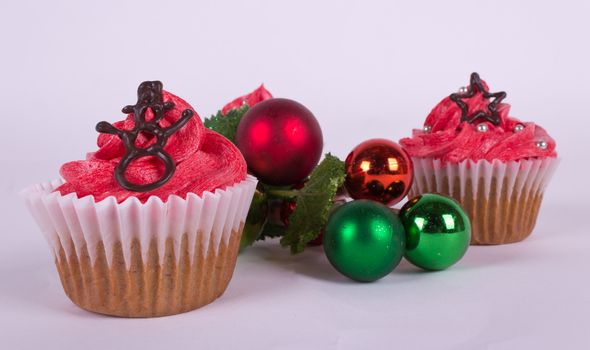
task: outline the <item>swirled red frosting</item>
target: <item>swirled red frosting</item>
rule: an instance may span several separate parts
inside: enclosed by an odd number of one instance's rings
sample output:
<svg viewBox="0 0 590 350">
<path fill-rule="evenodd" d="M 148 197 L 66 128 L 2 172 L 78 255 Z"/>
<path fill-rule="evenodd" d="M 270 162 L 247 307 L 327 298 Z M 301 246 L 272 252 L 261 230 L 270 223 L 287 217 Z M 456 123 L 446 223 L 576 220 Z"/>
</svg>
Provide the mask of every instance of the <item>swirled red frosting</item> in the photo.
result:
<svg viewBox="0 0 590 350">
<path fill-rule="evenodd" d="M 404 138 L 399 141 L 412 157 L 440 159 L 444 162 L 460 162 L 469 159 L 475 161 L 484 159 L 490 161 L 497 159 L 505 162 L 532 158 L 557 157 L 555 142 L 543 128 L 532 122 L 524 122 L 509 116 L 510 105 L 505 103 L 498 104 L 497 111 L 501 122 L 497 126 L 483 119 L 470 123 L 461 120 L 462 110 L 450 97 L 446 97 L 433 109 L 427 117 L 424 125 L 429 131 L 415 129 L 411 138 Z M 484 97 L 480 91 L 471 98 L 463 100 L 467 104 L 468 114 L 487 110 L 490 99 Z M 478 125 L 483 124 L 480 129 L 487 127 L 487 131 L 478 131 Z M 482 81 L 484 88 L 488 89 L 487 84 Z"/>
<path fill-rule="evenodd" d="M 142 203 L 152 196 L 156 196 L 165 201 L 171 194 L 184 198 L 188 192 L 200 195 L 204 192 L 233 185 L 245 179 L 247 171 L 246 162 L 236 146 L 220 134 L 205 128 L 196 111 L 193 117 L 179 130 L 170 137 L 164 149 L 176 162 L 176 170 L 171 179 L 161 187 L 147 192 L 133 192 L 120 187 L 114 176 L 115 168 L 125 152 L 124 145 L 116 135 L 100 134 L 97 141 L 99 149 L 95 152 L 88 154 L 86 160 L 73 161 L 64 164 L 60 171 L 65 183 L 55 190 L 64 195 L 75 192 L 80 197 L 91 195 L 98 201 L 112 195 L 119 203 L 130 197 L 137 197 Z M 152 183 L 161 177 L 164 171 L 164 166 L 160 160 L 152 157 L 139 158 L 131 163 L 126 172 L 126 178 L 133 183 L 140 184 Z M 159 123 L 161 127 L 168 127 L 181 117 L 182 112 L 186 109 L 194 110 L 186 101 L 164 90 L 162 96 L 164 102 L 170 101 L 174 103 L 174 107 L 165 113 L 164 117 Z M 123 130 L 130 130 L 134 127 L 133 114 L 129 114 L 126 119 L 112 124 L 116 127 Z M 146 147 L 155 141 L 153 136 L 140 134 L 135 142 L 138 147 Z M 152 110 L 146 111 L 146 120 L 151 120 L 153 116 Z"/>
<path fill-rule="evenodd" d="M 245 104 L 251 107 L 258 103 L 268 99 L 273 98 L 272 94 L 261 84 L 259 87 L 250 93 L 239 97 L 227 104 L 222 108 L 222 114 L 227 114 L 230 110 L 235 108 L 237 109 L 241 108 Z"/>
</svg>

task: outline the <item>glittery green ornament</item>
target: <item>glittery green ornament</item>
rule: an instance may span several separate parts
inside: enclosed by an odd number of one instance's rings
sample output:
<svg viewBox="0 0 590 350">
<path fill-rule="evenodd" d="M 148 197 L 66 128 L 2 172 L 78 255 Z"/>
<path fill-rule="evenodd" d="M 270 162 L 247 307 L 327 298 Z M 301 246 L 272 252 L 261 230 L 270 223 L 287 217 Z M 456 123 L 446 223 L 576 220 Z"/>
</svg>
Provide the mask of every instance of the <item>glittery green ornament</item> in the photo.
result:
<svg viewBox="0 0 590 350">
<path fill-rule="evenodd" d="M 333 211 L 329 219 L 324 233 L 323 244 L 326 255 L 333 266 L 344 275 L 357 281 L 368 282 L 378 280 L 391 272 L 399 263 L 403 255 L 405 243 L 405 236 L 403 226 L 399 218 L 385 205 L 367 200 L 357 200 L 342 205 Z"/>
<path fill-rule="evenodd" d="M 437 194 L 423 194 L 412 199 L 403 206 L 399 214 L 406 231 L 406 250 L 405 257 L 413 264 L 427 270 L 439 270 L 446 269 L 460 260 L 464 255 L 470 243 L 471 227 L 469 219 L 459 204 L 453 199 Z"/>
</svg>

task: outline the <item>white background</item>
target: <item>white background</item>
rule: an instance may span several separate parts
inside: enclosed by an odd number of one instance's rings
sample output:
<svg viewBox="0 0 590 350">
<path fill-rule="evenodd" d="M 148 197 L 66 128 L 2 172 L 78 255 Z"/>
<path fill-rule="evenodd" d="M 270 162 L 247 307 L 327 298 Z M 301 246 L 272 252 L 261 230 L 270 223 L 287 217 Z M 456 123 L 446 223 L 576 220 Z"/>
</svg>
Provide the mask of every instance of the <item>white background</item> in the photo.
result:
<svg viewBox="0 0 590 350">
<path fill-rule="evenodd" d="M 324 1 L 196 1 L 177 3 L 170 1 L 1 1 L 0 132 L 0 349 L 168 349 L 195 348 L 354 349 L 463 349 L 590 348 L 590 253 L 588 163 L 590 116 L 588 112 L 590 64 L 590 4 L 583 1 Z M 240 256 L 233 279 L 225 295 L 213 304 L 188 314 L 158 319 L 129 320 L 97 316 L 74 307 L 63 293 L 47 245 L 17 196 L 18 190 L 30 184 L 57 177 L 59 165 L 95 149 L 95 122 L 121 119 L 120 107 L 135 101 L 135 89 L 142 80 L 162 79 L 167 89 L 188 100 L 203 117 L 215 112 L 226 102 L 264 83 L 274 95 L 299 100 L 314 112 L 324 129 L 325 149 L 343 158 L 354 145 L 370 137 L 402 138 L 421 125 L 428 112 L 439 100 L 468 82 L 470 72 L 478 71 L 494 90 L 507 90 L 513 116 L 542 124 L 557 141 L 562 163 L 549 187 L 534 234 L 523 243 L 493 247 L 472 247 L 460 263 L 444 272 L 422 273 L 404 261 L 395 272 L 374 284 L 356 284 L 335 273 L 319 247 L 294 257 L 273 242 L 256 246 Z"/>
</svg>

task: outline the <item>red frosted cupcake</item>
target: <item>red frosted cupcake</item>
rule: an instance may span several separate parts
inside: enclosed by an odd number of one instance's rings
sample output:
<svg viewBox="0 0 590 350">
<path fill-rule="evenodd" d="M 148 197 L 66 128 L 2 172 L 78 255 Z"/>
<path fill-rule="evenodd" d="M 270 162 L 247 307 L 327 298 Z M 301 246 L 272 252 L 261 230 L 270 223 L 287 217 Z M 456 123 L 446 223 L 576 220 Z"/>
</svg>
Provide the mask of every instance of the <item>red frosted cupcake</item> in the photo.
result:
<svg viewBox="0 0 590 350">
<path fill-rule="evenodd" d="M 76 305 L 88 310 L 105 314 L 128 317 L 144 317 L 170 315 L 195 309 L 212 301 L 224 292 L 233 273 L 242 230 L 257 181 L 247 174 L 246 164 L 238 149 L 224 137 L 205 128 L 198 115 L 187 102 L 163 90 L 160 82 L 143 82 L 139 87 L 137 104 L 123 108 L 127 119 L 111 124 L 104 122 L 97 124 L 99 150 L 87 155 L 87 159 L 64 164 L 61 169 L 62 180 L 32 186 L 23 192 L 27 205 L 53 249 L 57 267 L 65 292 Z"/>
<path fill-rule="evenodd" d="M 473 73 L 468 87 L 443 99 L 428 115 L 422 130 L 414 130 L 412 138 L 405 138 L 399 141 L 412 157 L 416 176 L 409 196 L 432 192 L 448 195 L 459 201 L 468 214 L 472 222 L 472 244 L 501 244 L 521 241 L 527 237 L 533 230 L 546 186 L 558 164 L 555 142 L 544 129 L 532 122 L 523 122 L 509 115 L 509 105 L 501 102 L 507 96 L 505 92 L 492 93 L 485 82 L 480 79 L 477 73 Z"/>
</svg>

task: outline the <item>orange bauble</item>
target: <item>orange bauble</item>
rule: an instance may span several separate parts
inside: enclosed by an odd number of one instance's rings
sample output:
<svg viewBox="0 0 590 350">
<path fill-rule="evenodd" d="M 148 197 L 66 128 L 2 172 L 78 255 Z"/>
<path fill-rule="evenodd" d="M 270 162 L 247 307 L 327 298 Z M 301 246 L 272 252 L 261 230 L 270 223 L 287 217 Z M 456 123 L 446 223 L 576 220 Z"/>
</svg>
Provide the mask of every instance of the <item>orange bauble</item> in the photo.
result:
<svg viewBox="0 0 590 350">
<path fill-rule="evenodd" d="M 369 199 L 389 205 L 394 205 L 404 198 L 408 192 L 413 180 L 413 168 L 411 158 L 400 145 L 392 141 L 384 139 L 372 139 L 364 142 L 355 147 L 347 157 L 345 163 L 346 175 L 345 186 L 351 197 L 355 199 Z"/>
</svg>

